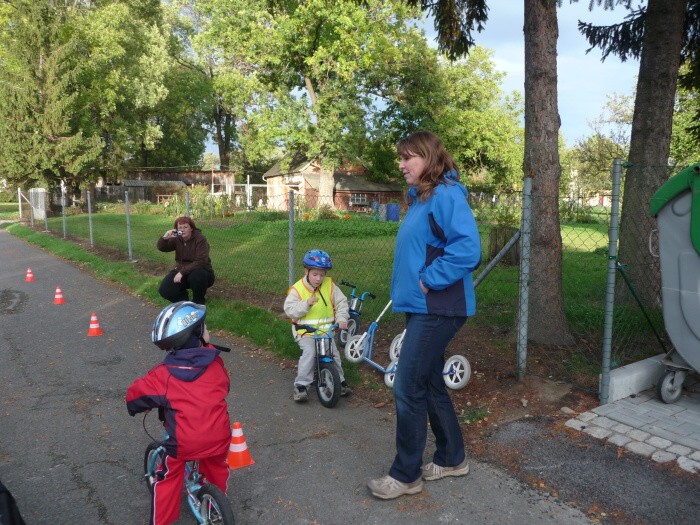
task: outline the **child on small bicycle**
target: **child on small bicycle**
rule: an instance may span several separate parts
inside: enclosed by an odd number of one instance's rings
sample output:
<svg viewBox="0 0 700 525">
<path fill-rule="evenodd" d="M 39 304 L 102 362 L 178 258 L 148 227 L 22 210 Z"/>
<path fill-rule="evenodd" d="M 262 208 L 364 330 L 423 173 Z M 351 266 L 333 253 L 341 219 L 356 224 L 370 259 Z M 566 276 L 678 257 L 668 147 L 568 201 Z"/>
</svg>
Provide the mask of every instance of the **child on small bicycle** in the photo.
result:
<svg viewBox="0 0 700 525">
<path fill-rule="evenodd" d="M 306 324 L 323 329 L 337 322 L 341 329 L 346 329 L 349 315 L 348 299 L 325 273 L 333 267 L 330 255 L 322 250 L 312 249 L 303 256 L 304 276 L 289 289 L 284 304 L 285 314 L 295 323 Z M 294 334 L 302 352 L 299 360 L 297 375 L 294 381 L 293 400 L 299 402 L 308 401 L 308 387 L 314 380 L 315 352 L 313 333 L 299 328 Z M 339 353 L 333 340 L 333 358 L 341 377 L 341 396 L 347 396 L 353 392 L 345 380 Z"/>
<path fill-rule="evenodd" d="M 230 442 L 230 422 L 226 398 L 230 387 L 229 375 L 216 347 L 209 344 L 209 334 L 205 325 L 206 307 L 185 300 L 168 306 L 161 311 L 153 324 L 152 341 L 167 354 L 163 362 L 155 366 L 143 377 L 136 379 L 128 388 L 125 399 L 130 416 L 157 408 L 168 438 L 163 443 L 166 453 L 153 486 L 150 525 L 170 524 L 179 518 L 186 461 L 199 460 L 200 471 L 208 481 L 226 492 L 229 473 L 227 458 Z"/>
</svg>

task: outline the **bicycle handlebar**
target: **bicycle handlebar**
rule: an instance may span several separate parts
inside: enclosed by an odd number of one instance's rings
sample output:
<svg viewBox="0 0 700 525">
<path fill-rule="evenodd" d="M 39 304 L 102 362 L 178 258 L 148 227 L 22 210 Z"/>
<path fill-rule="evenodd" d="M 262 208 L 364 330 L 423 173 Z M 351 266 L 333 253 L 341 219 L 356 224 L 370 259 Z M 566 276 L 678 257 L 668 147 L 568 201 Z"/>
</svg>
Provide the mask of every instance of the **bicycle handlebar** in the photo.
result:
<svg viewBox="0 0 700 525">
<path fill-rule="evenodd" d="M 355 295 L 356 285 L 344 280 L 342 280 L 341 282 L 340 280 L 340 285 L 351 287 L 352 289 L 351 293 L 353 297 L 358 297 L 358 296 Z M 359 298 L 362 302 L 363 301 L 368 297 L 373 298 L 371 299 L 376 299 L 376 296 L 372 293 L 368 291 L 362 293 L 359 297 Z"/>
<path fill-rule="evenodd" d="M 307 331 L 316 333 L 317 332 L 324 333 L 328 333 L 339 326 L 337 323 L 331 325 L 326 329 L 322 329 L 318 327 L 312 326 L 314 325 L 294 323 L 292 325 L 298 329 L 302 329 Z"/>
</svg>

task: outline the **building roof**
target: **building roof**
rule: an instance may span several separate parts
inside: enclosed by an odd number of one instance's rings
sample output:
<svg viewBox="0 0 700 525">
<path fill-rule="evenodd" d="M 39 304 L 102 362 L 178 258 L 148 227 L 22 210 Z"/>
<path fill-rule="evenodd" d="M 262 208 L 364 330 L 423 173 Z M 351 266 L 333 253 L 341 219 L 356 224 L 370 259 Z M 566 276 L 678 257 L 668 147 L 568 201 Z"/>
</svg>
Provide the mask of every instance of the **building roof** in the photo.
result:
<svg viewBox="0 0 700 525">
<path fill-rule="evenodd" d="M 188 186 L 182 181 L 168 180 L 145 180 L 125 179 L 122 184 L 126 187 L 143 187 L 162 186 L 166 185 L 184 187 Z"/>
<path fill-rule="evenodd" d="M 313 161 L 306 158 L 303 154 L 297 153 L 292 159 L 287 169 L 283 172 L 281 169 L 282 160 L 277 162 L 266 172 L 262 176 L 263 180 L 266 180 L 267 178 L 281 175 L 288 175 L 302 172 L 309 168 Z"/>
<path fill-rule="evenodd" d="M 354 166 L 365 173 L 352 172 L 353 168 L 346 165 L 337 167 L 334 174 L 334 191 L 363 192 L 399 192 L 404 189 L 399 183 L 380 183 L 368 180 L 365 174 L 367 169 L 360 165 Z M 268 178 L 279 176 L 294 176 L 303 177 L 310 186 L 318 191 L 320 184 L 320 175 L 318 171 L 318 166 L 314 165 L 314 161 L 309 161 L 303 154 L 296 154 L 285 171 L 280 168 L 281 160 L 274 164 L 262 177 L 266 182 Z M 297 183 L 292 185 L 297 186 L 300 181 L 300 177 Z"/>
<path fill-rule="evenodd" d="M 376 193 L 377 192 L 399 192 L 404 189 L 398 184 L 394 183 L 380 183 L 368 180 L 365 176 L 350 174 L 336 173 L 334 176 L 334 190 L 336 191 Z M 305 173 L 303 176 L 307 183 L 314 189 L 318 191 L 320 186 L 320 175 L 316 173 Z"/>
</svg>

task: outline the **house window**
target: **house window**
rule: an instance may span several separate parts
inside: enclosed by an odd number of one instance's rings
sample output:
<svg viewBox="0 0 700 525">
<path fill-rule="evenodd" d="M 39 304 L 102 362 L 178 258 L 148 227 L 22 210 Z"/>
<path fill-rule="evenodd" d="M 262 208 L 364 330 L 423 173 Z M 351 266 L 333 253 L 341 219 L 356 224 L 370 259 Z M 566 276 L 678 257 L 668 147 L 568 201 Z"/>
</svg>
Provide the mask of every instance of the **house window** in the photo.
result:
<svg viewBox="0 0 700 525">
<path fill-rule="evenodd" d="M 353 193 L 351 195 L 349 204 L 352 206 L 367 206 L 368 204 L 367 195 L 363 193 Z"/>
</svg>

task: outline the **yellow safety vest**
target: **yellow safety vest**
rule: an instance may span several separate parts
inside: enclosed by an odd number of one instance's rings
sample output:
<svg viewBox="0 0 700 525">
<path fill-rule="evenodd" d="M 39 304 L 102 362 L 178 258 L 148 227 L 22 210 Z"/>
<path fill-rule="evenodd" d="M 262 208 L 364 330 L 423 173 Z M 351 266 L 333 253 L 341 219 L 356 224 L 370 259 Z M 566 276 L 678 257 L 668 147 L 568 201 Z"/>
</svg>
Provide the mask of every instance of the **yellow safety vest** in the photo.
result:
<svg viewBox="0 0 700 525">
<path fill-rule="evenodd" d="M 333 324 L 335 318 L 333 305 L 331 296 L 333 287 L 332 279 L 326 276 L 317 290 L 317 302 L 313 304 L 308 313 L 300 319 L 300 324 L 308 324 L 320 328 L 326 328 Z M 311 297 L 314 291 L 304 277 L 295 283 L 293 287 L 299 295 L 301 300 L 306 301 Z M 313 335 L 305 330 L 301 329 L 297 329 L 298 335 Z"/>
</svg>

